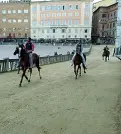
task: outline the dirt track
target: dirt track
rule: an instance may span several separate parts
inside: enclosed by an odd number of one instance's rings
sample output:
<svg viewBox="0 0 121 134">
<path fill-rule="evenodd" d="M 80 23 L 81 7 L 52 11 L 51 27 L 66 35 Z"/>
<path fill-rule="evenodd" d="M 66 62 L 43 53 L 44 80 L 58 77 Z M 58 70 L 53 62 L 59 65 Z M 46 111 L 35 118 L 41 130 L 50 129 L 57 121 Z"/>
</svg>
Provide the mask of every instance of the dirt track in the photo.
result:
<svg viewBox="0 0 121 134">
<path fill-rule="evenodd" d="M 121 68 L 119 60 L 111 56 L 110 61 L 106 62 L 102 61 L 101 55 L 103 47 L 99 46 L 97 47 L 93 47 L 91 55 L 87 57 L 87 61 L 88 67 L 87 74 L 84 74 L 76 80 L 74 78 L 73 68 L 70 66 L 70 62 L 55 64 L 42 67 L 42 80 L 39 80 L 37 70 L 33 70 L 32 81 L 29 85 L 25 79 L 21 88 L 18 87 L 20 76 L 15 73 L 17 72 L 2 74 L 0 74 L 0 134 L 121 134 L 121 114 L 121 105 Z"/>
</svg>

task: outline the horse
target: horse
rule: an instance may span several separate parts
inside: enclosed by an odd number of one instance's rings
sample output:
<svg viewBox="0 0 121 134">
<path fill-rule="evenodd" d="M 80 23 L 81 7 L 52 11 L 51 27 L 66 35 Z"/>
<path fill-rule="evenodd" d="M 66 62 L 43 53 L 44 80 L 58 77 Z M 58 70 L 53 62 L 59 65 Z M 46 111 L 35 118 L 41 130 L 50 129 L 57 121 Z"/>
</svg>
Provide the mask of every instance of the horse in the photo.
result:
<svg viewBox="0 0 121 134">
<path fill-rule="evenodd" d="M 23 48 L 25 47 L 21 47 L 20 54 L 21 60 L 20 61 L 20 65 L 22 68 L 23 73 L 22 74 L 19 86 L 21 87 L 23 79 L 24 76 L 29 83 L 31 79 L 32 69 L 28 67 L 30 67 L 29 59 L 29 55 L 27 54 L 25 49 Z M 32 54 L 33 60 L 33 64 L 35 64 L 38 70 L 40 79 L 42 78 L 40 74 L 40 71 L 41 67 L 39 65 L 39 56 L 35 53 Z M 26 74 L 26 70 L 29 69 L 30 71 L 30 77 L 29 80 Z M 16 49 L 13 54 L 15 54 L 13 55 L 19 54 L 18 48 L 16 48 Z"/>
<path fill-rule="evenodd" d="M 74 60 L 74 67 L 75 79 L 77 79 L 79 68 L 80 70 L 80 77 L 81 75 L 81 63 L 83 66 L 84 72 L 85 73 L 86 73 L 85 69 L 86 71 L 84 64 L 83 64 L 83 60 L 81 56 L 77 53 L 76 54 Z M 83 54 L 85 60 L 86 62 L 86 56 L 87 55 Z"/>
<path fill-rule="evenodd" d="M 110 51 L 109 50 L 105 50 L 104 48 L 104 51 L 102 55 L 104 61 L 104 56 L 105 58 L 105 63 L 107 61 L 107 57 L 109 61 Z"/>
</svg>

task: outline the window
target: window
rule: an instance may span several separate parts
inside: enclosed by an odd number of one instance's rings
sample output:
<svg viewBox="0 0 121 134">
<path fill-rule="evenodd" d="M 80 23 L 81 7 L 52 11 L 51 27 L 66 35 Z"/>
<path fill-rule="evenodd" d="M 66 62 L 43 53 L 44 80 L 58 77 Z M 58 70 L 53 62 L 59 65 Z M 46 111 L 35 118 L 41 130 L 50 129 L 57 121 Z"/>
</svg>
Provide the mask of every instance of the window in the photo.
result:
<svg viewBox="0 0 121 134">
<path fill-rule="evenodd" d="M 22 13 L 22 10 L 18 10 L 18 13 Z"/>
<path fill-rule="evenodd" d="M 75 38 L 77 38 L 77 35 L 75 35 Z"/>
<path fill-rule="evenodd" d="M 61 25 L 61 20 L 57 20 L 57 24 L 60 25 Z"/>
<path fill-rule="evenodd" d="M 63 4 L 63 10 L 65 10 L 65 6 Z"/>
<path fill-rule="evenodd" d="M 57 6 L 55 4 L 53 7 L 52 5 L 52 10 L 57 10 Z"/>
<path fill-rule="evenodd" d="M 42 33 L 44 33 L 44 29 L 42 29 Z"/>
<path fill-rule="evenodd" d="M 3 28 L 3 31 L 6 31 L 6 28 Z"/>
<path fill-rule="evenodd" d="M 57 13 L 57 16 L 61 16 L 61 13 Z"/>
<path fill-rule="evenodd" d="M 24 19 L 24 22 L 28 22 L 28 19 Z"/>
<path fill-rule="evenodd" d="M 106 16 L 106 14 L 102 14 L 102 18 L 105 18 Z"/>
<path fill-rule="evenodd" d="M 37 10 L 37 7 L 32 7 L 32 11 L 34 14 Z"/>
<path fill-rule="evenodd" d="M 6 14 L 7 13 L 6 10 L 2 10 L 2 14 Z"/>
<path fill-rule="evenodd" d="M 76 9 L 79 9 L 78 5 L 76 5 Z"/>
<path fill-rule="evenodd" d="M 45 6 L 42 6 L 41 9 L 43 11 L 45 11 Z"/>
<path fill-rule="evenodd" d="M 58 6 L 57 7 L 58 10 L 62 10 L 62 6 L 60 5 Z"/>
<path fill-rule="evenodd" d="M 89 16 L 89 12 L 85 12 L 85 15 L 88 16 Z"/>
<path fill-rule="evenodd" d="M 72 16 L 72 13 L 68 13 L 68 16 Z"/>
<path fill-rule="evenodd" d="M 47 13 L 46 16 L 49 17 L 50 17 L 50 13 Z"/>
<path fill-rule="evenodd" d="M 51 10 L 51 6 L 47 6 L 46 9 L 47 10 Z"/>
<path fill-rule="evenodd" d="M 54 19 L 52 22 L 52 25 L 56 25 L 56 21 Z"/>
<path fill-rule="evenodd" d="M 87 33 L 87 29 L 85 29 L 85 33 Z"/>
<path fill-rule="evenodd" d="M 87 38 L 87 35 L 85 35 L 85 38 Z"/>
<path fill-rule="evenodd" d="M 62 29 L 62 33 L 65 33 L 65 29 Z"/>
<path fill-rule="evenodd" d="M 26 9 L 25 8 L 24 13 L 28 13 L 28 10 Z"/>
<path fill-rule="evenodd" d="M 52 17 L 56 17 L 56 13 L 52 13 Z"/>
<path fill-rule="evenodd" d="M 115 27 L 115 23 L 113 23 L 113 27 Z"/>
<path fill-rule="evenodd" d="M 33 33 L 34 34 L 36 34 L 36 30 L 34 28 Z"/>
<path fill-rule="evenodd" d="M 50 33 L 50 29 L 47 29 L 47 33 Z"/>
<path fill-rule="evenodd" d="M 85 25 L 88 25 L 89 24 L 89 20 L 87 19 L 85 19 L 84 22 Z"/>
<path fill-rule="evenodd" d="M 53 33 L 55 33 L 55 29 L 53 29 Z"/>
<path fill-rule="evenodd" d="M 64 38 L 64 35 L 62 35 L 62 38 Z"/>
<path fill-rule="evenodd" d="M 13 12 L 14 15 L 16 12 L 16 10 L 11 11 Z"/>
<path fill-rule="evenodd" d="M 13 28 L 13 31 L 17 30 L 15 29 L 17 28 Z"/>
<path fill-rule="evenodd" d="M 62 20 L 62 25 L 66 25 L 66 20 Z"/>
<path fill-rule="evenodd" d="M 13 19 L 13 23 L 16 23 L 16 19 Z"/>
<path fill-rule="evenodd" d="M 32 24 L 34 26 L 36 26 L 36 21 L 33 21 Z"/>
<path fill-rule="evenodd" d="M 48 34 L 47 37 L 48 38 L 49 38 Z"/>
<path fill-rule="evenodd" d="M 12 20 L 10 19 L 8 19 L 8 23 L 12 23 Z"/>
<path fill-rule="evenodd" d="M 68 20 L 68 25 L 72 25 L 72 20 Z"/>
<path fill-rule="evenodd" d="M 6 18 L 4 18 L 3 17 L 2 22 L 6 22 Z"/>
<path fill-rule="evenodd" d="M 86 10 L 87 9 L 89 8 L 89 4 L 87 2 L 85 5 Z"/>
<path fill-rule="evenodd" d="M 75 16 L 79 16 L 79 12 L 75 12 Z"/>
<path fill-rule="evenodd" d="M 8 10 L 8 14 L 11 14 L 11 10 Z"/>
<path fill-rule="evenodd" d="M 110 28 L 112 28 L 112 24 L 110 22 Z"/>
<path fill-rule="evenodd" d="M 67 37 L 71 38 L 71 35 L 70 35 Z"/>
<path fill-rule="evenodd" d="M 69 29 L 68 32 L 71 33 L 71 29 Z"/>
<path fill-rule="evenodd" d="M 74 8 L 73 7 L 72 5 L 69 5 L 69 8 L 70 10 Z"/>
<path fill-rule="evenodd" d="M 50 26 L 50 20 L 48 20 L 47 23 L 48 26 Z"/>
<path fill-rule="evenodd" d="M 5 32 L 4 34 L 3 32 L 3 36 L 6 36 Z"/>
<path fill-rule="evenodd" d="M 75 29 L 75 33 L 78 33 L 78 29 Z"/>
<path fill-rule="evenodd" d="M 44 26 L 44 20 L 42 20 L 41 23 L 42 26 Z"/>
<path fill-rule="evenodd" d="M 20 19 L 18 19 L 18 23 L 22 22 L 22 20 Z"/>
<path fill-rule="evenodd" d="M 27 38 L 27 33 L 25 33 L 25 37 Z"/>
<path fill-rule="evenodd" d="M 21 37 L 21 33 L 18 33 L 18 36 Z"/>
<path fill-rule="evenodd" d="M 62 13 L 62 16 L 66 16 L 66 13 Z"/>
<path fill-rule="evenodd" d="M 74 20 L 74 25 L 78 25 L 79 24 L 79 20 Z"/>
</svg>

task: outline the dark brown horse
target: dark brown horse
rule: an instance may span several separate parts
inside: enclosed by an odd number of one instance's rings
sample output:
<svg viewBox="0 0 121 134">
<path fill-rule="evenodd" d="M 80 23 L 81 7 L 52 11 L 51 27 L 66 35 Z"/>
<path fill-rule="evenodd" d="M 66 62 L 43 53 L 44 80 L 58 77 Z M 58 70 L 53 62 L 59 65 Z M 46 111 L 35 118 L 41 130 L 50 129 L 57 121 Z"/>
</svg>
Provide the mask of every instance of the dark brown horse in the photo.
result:
<svg viewBox="0 0 121 134">
<path fill-rule="evenodd" d="M 22 81 L 23 81 L 23 77 L 25 77 L 29 83 L 31 79 L 32 69 L 30 67 L 29 59 L 29 55 L 27 54 L 25 49 L 23 48 L 25 47 L 21 47 L 20 54 L 21 59 L 20 62 L 20 67 L 21 67 L 23 72 L 22 75 L 19 86 L 21 87 Z M 39 56 L 35 53 L 33 53 L 33 64 L 35 64 L 38 70 L 40 79 L 41 79 L 40 70 L 41 69 L 39 65 Z M 30 71 L 30 77 L 29 80 L 26 74 L 26 70 L 29 69 Z M 17 47 L 14 53 L 14 55 L 18 54 L 19 52 Z"/>
<path fill-rule="evenodd" d="M 107 57 L 109 61 L 110 51 L 105 49 L 104 50 L 104 51 L 102 55 L 103 61 L 105 56 L 105 63 L 107 61 Z"/>
<path fill-rule="evenodd" d="M 82 57 L 78 54 L 76 54 L 74 60 L 74 67 L 75 79 L 77 79 L 79 68 L 80 70 L 80 77 L 81 75 L 81 63 L 83 65 L 84 73 L 86 73 L 86 71 L 84 70 L 86 70 L 84 65 L 83 62 Z M 86 62 L 86 55 L 84 54 L 83 53 L 85 60 Z"/>
</svg>

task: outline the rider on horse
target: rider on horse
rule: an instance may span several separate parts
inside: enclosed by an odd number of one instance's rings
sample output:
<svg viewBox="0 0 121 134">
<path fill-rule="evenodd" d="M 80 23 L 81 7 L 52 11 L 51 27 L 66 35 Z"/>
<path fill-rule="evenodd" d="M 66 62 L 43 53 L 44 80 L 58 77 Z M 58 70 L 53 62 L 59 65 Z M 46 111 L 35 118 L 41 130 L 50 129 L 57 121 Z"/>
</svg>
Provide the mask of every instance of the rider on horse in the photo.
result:
<svg viewBox="0 0 121 134">
<path fill-rule="evenodd" d="M 34 50 L 34 45 L 31 41 L 31 38 L 29 37 L 27 42 L 26 42 L 25 46 L 24 46 L 26 51 L 29 56 L 30 68 L 34 67 L 33 66 L 33 60 L 32 53 Z"/>
<path fill-rule="evenodd" d="M 106 45 L 106 48 L 105 46 L 103 50 L 105 51 L 109 51 L 109 49 Z"/>
<path fill-rule="evenodd" d="M 86 68 L 87 70 L 86 63 L 86 62 L 83 55 L 83 46 L 81 40 L 80 40 L 78 44 L 76 46 L 76 52 L 73 56 L 72 58 L 72 62 L 74 62 L 74 57 L 75 59 L 76 54 L 79 54 L 82 58 L 85 70 Z M 73 66 L 73 63 L 72 64 Z"/>
</svg>

